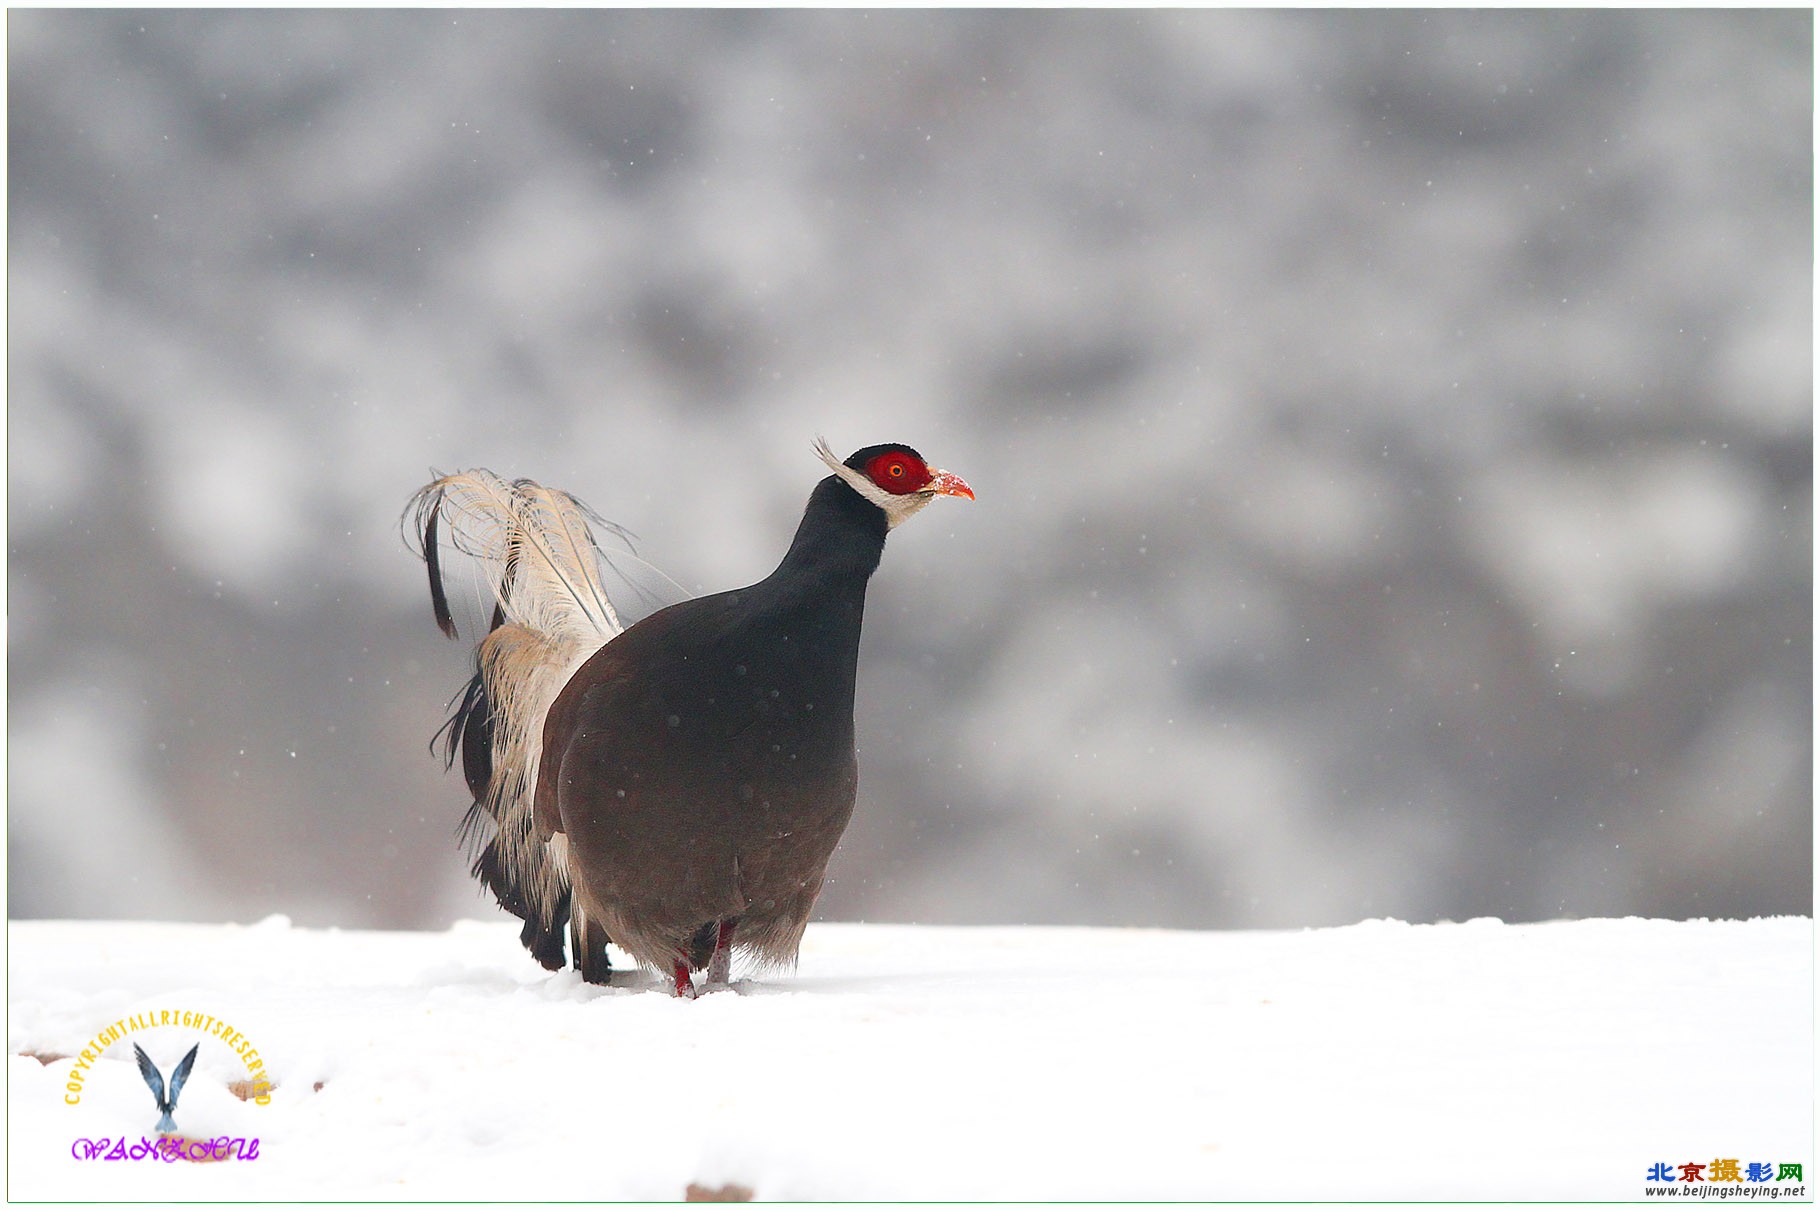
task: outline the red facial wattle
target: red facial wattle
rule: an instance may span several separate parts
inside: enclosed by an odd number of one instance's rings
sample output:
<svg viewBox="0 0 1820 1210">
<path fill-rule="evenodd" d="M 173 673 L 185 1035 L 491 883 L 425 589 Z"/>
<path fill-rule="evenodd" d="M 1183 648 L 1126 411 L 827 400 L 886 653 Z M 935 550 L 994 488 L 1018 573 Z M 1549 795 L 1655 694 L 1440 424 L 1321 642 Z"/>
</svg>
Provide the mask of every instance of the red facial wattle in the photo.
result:
<svg viewBox="0 0 1820 1210">
<path fill-rule="evenodd" d="M 911 454 L 894 451 L 879 455 L 866 463 L 865 472 L 872 482 L 885 491 L 895 495 L 905 495 L 923 491 L 974 499 L 973 491 L 959 476 L 930 466 Z"/>
<path fill-rule="evenodd" d="M 902 452 L 888 452 L 871 459 L 866 465 L 866 473 L 873 483 L 891 494 L 904 495 L 923 490 L 933 477 L 930 468 L 921 460 Z"/>
</svg>

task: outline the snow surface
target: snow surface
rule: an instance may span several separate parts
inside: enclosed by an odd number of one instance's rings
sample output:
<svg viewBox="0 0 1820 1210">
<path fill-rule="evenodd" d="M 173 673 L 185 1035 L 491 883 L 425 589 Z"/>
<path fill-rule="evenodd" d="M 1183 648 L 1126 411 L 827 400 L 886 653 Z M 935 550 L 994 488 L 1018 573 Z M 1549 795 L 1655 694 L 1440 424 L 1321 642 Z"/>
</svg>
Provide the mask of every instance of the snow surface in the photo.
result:
<svg viewBox="0 0 1820 1210">
<path fill-rule="evenodd" d="M 1340 929 L 1267 933 L 821 924 L 810 927 L 799 969 L 684 1003 L 642 973 L 601 989 L 535 967 L 504 923 L 462 923 L 442 933 L 306 931 L 278 917 L 250 927 L 17 921 L 9 925 L 9 1191 L 11 1198 L 681 1199 L 687 1186 L 746 1185 L 762 1199 L 1638 1199 L 1650 1165 L 1732 1157 L 1813 1167 L 1813 929 L 1807 918 L 1692 923 L 1633 919 L 1523 925 L 1364 923 Z M 75 1107 L 63 1103 L 73 1058 L 111 1022 L 149 1010 L 204 1012 L 248 1037 L 278 1084 L 267 1106 L 240 1101 L 226 1087 L 247 1072 L 226 1043 L 206 1037 L 175 1116 L 184 1135 L 258 1137 L 258 1160 L 206 1164 L 76 1160 L 75 1139 L 147 1134 L 156 1115 L 131 1058 L 137 1040 L 166 1072 L 200 1034 L 174 1025 L 138 1030 L 105 1049 Z"/>
</svg>

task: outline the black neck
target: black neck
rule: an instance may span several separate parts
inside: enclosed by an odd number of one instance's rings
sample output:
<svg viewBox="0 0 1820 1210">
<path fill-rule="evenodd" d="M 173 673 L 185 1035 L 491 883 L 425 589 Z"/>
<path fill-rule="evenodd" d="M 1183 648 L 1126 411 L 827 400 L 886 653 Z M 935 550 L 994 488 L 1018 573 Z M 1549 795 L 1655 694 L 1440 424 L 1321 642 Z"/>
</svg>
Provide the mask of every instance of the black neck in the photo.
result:
<svg viewBox="0 0 1820 1210">
<path fill-rule="evenodd" d="M 776 583 L 815 583 L 824 590 L 837 589 L 842 582 L 863 592 L 865 583 L 879 564 L 888 528 L 884 511 L 862 497 L 837 476 L 831 475 L 821 481 L 812 492 L 792 544 L 770 579 Z"/>
</svg>

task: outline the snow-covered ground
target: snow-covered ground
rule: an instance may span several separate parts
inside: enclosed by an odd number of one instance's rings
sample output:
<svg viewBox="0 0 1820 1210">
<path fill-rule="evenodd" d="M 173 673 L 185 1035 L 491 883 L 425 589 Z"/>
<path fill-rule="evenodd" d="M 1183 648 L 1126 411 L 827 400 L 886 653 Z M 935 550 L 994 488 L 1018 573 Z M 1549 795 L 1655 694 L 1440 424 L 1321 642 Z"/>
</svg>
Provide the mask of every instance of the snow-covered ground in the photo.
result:
<svg viewBox="0 0 1820 1210">
<path fill-rule="evenodd" d="M 533 966 L 507 924 L 461 924 L 440 935 L 303 930 L 276 918 L 251 927 L 25 921 L 9 925 L 9 1196 L 14 1198 L 681 1199 L 687 1187 L 747 1186 L 762 1199 L 1636 1199 L 1655 1163 L 1799 1163 L 1811 1180 L 1813 1157 L 1813 922 L 1784 917 L 1746 922 L 1587 921 L 1530 925 L 1369 923 L 1321 931 L 1219 934 L 1136 930 L 813 925 L 798 970 L 683 1003 L 642 974 L 601 990 Z M 200 1056 L 174 1116 L 185 1137 L 257 1137 L 258 1159 L 201 1164 L 73 1158 L 76 1140 L 148 1135 L 157 1115 L 131 1055 L 137 1041 L 166 1075 L 198 1039 Z M 277 1083 L 266 1106 L 233 1095 L 255 1062 Z M 79 1053 L 118 1021 L 121 1036 L 75 1080 Z"/>
</svg>

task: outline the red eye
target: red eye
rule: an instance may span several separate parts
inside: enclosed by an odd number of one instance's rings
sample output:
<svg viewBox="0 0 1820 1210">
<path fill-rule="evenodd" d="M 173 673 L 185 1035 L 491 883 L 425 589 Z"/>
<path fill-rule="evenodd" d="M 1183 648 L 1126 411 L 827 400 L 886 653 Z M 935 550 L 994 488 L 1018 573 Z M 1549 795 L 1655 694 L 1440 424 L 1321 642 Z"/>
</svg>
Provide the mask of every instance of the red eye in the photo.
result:
<svg viewBox="0 0 1820 1210">
<path fill-rule="evenodd" d="M 866 472 L 873 482 L 887 492 L 901 495 L 919 491 L 926 487 L 932 477 L 927 465 L 912 456 L 899 452 L 878 455 L 866 464 Z"/>
</svg>

